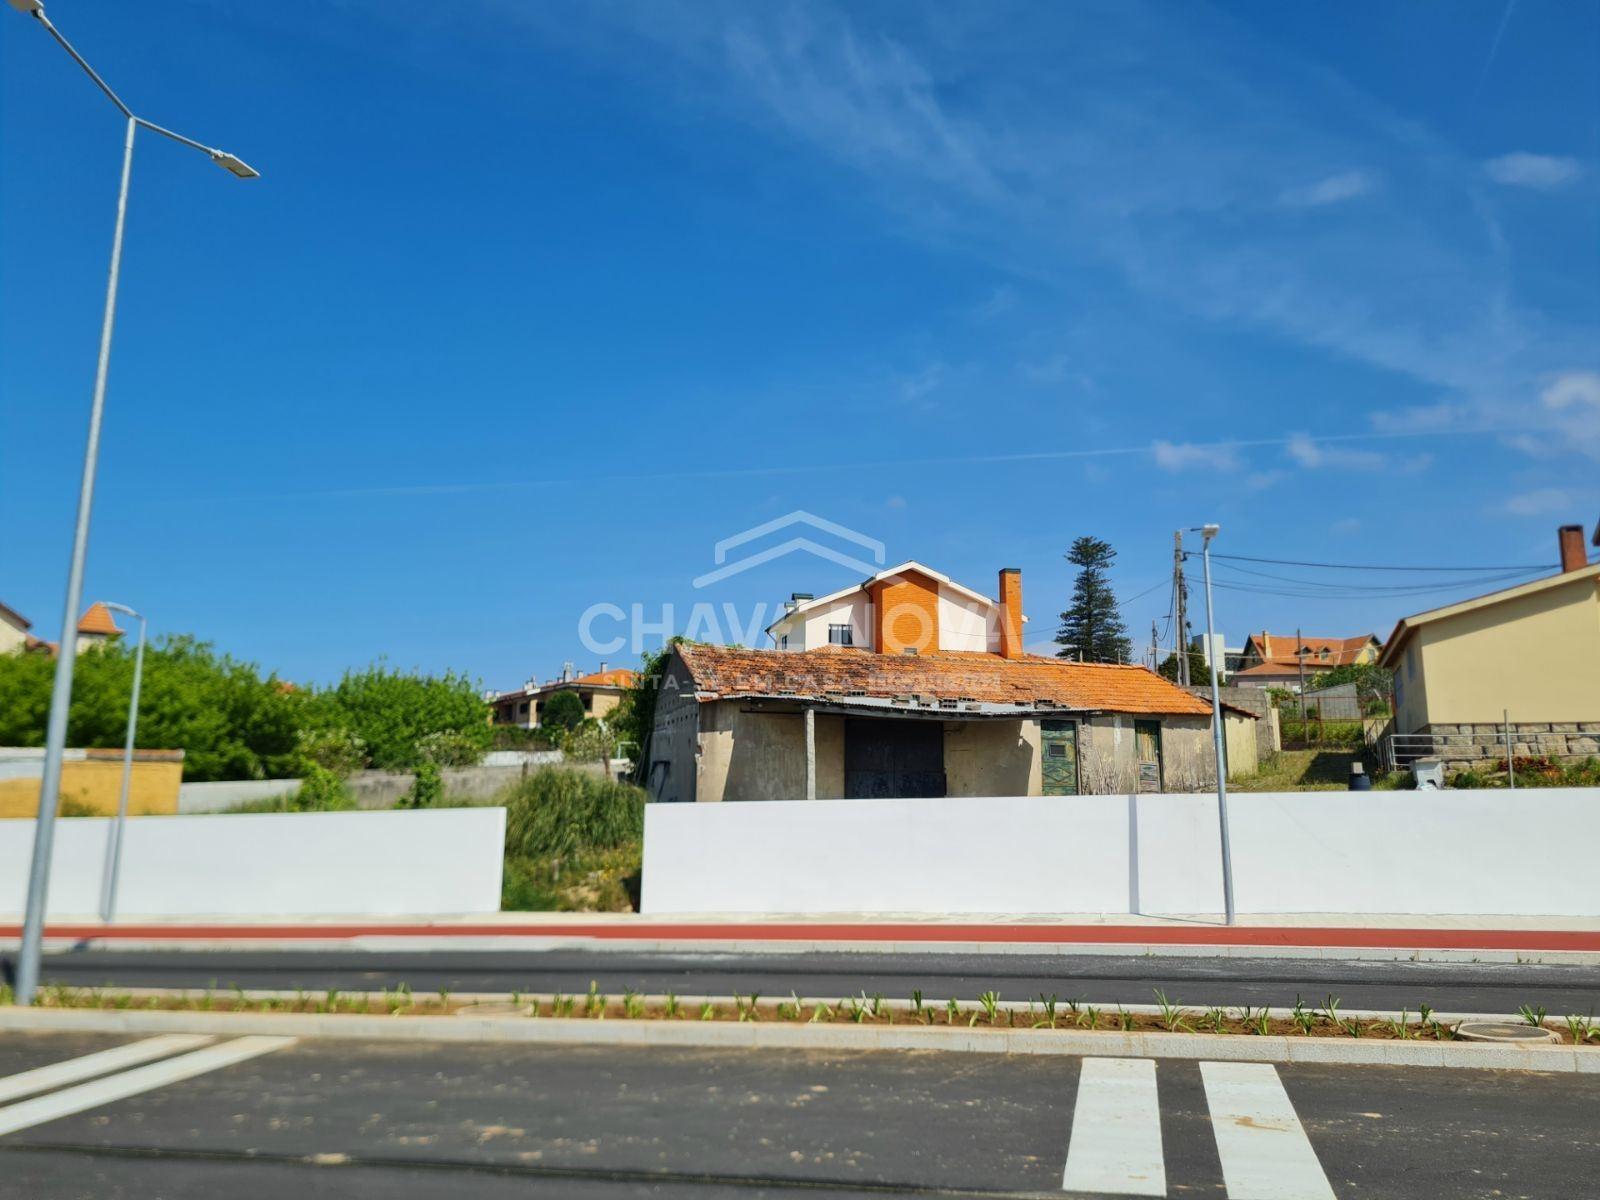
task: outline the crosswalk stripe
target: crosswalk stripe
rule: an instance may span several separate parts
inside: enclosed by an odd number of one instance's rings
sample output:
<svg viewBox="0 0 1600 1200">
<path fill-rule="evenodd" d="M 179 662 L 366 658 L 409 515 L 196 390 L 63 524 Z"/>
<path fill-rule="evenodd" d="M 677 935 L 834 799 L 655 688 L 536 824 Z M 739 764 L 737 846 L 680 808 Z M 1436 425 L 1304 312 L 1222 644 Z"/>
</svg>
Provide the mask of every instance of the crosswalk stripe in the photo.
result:
<svg viewBox="0 0 1600 1200">
<path fill-rule="evenodd" d="M 1166 1181 L 1161 1134 L 1155 1062 L 1147 1059 L 1084 1058 L 1081 1070 L 1062 1189 L 1121 1195 L 1166 1196 Z"/>
<path fill-rule="evenodd" d="M 272 1036 L 247 1036 L 82 1084 L 0 1108 L 0 1136 L 103 1105 L 238 1063 L 280 1049 L 293 1043 L 295 1038 Z"/>
<path fill-rule="evenodd" d="M 171 1034 L 152 1037 L 0 1078 L 0 1104 L 134 1066 L 207 1044 L 214 1039 L 209 1035 Z"/>
<path fill-rule="evenodd" d="M 1269 1064 L 1201 1062 L 1200 1069 L 1229 1200 L 1337 1200 L 1275 1068 Z"/>
</svg>

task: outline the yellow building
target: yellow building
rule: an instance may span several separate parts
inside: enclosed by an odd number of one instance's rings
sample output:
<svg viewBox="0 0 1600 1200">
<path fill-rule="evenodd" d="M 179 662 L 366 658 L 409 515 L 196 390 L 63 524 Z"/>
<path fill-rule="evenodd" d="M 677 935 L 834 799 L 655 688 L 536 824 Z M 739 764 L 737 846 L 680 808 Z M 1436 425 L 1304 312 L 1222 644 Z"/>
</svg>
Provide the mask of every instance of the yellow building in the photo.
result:
<svg viewBox="0 0 1600 1200">
<path fill-rule="evenodd" d="M 1434 734 L 1444 739 L 1435 751 L 1450 759 L 1502 755 L 1507 719 L 1517 754 L 1587 755 L 1600 753 L 1600 563 L 1588 564 L 1580 525 L 1560 529 L 1562 571 L 1555 575 L 1404 618 L 1387 641 L 1379 664 L 1394 672 L 1397 734 Z"/>
<path fill-rule="evenodd" d="M 123 750 L 109 749 L 67 749 L 63 763 L 60 790 L 62 812 L 67 815 L 114 815 L 117 811 L 121 783 Z M 129 812 L 135 816 L 177 813 L 184 755 L 182 751 L 136 749 L 130 779 Z M 6 749 L 0 753 L 0 818 L 31 818 L 37 815 L 43 759 L 43 749 Z"/>
</svg>

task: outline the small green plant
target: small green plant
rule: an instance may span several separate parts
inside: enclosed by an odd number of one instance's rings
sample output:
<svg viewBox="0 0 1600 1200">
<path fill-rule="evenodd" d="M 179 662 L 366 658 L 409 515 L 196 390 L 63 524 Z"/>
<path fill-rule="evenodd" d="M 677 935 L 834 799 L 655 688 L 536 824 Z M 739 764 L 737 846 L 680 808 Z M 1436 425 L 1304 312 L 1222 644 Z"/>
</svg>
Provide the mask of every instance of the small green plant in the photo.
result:
<svg viewBox="0 0 1600 1200">
<path fill-rule="evenodd" d="M 945 1006 L 948 1025 L 954 1025 L 961 1013 L 961 1007 L 958 1001 L 953 997 L 948 999 Z"/>
<path fill-rule="evenodd" d="M 834 1008 L 822 1001 L 818 1001 L 814 1007 L 809 1023 L 820 1023 L 825 1021 L 830 1022 L 834 1020 L 836 1013 Z"/>
<path fill-rule="evenodd" d="M 571 996 L 558 992 L 554 994 L 552 1005 L 552 1016 L 558 1018 L 571 1017 L 574 1011 L 575 999 Z"/>
<path fill-rule="evenodd" d="M 645 1003 L 642 997 L 632 988 L 627 988 L 624 993 L 623 1000 L 624 1016 L 629 1019 L 642 1019 L 645 1014 Z"/>
<path fill-rule="evenodd" d="M 978 1001 L 984 1014 L 991 1025 L 997 1023 L 997 1016 L 1000 999 L 1000 993 L 990 990 L 980 994 Z"/>
<path fill-rule="evenodd" d="M 1098 1029 L 1101 1015 L 1100 1009 L 1092 1005 L 1085 1005 L 1082 1015 L 1078 1019 L 1080 1025 L 1092 1031 Z"/>
<path fill-rule="evenodd" d="M 449 1003 L 450 993 L 447 987 L 440 987 L 437 992 L 439 1005 L 442 1010 L 447 1008 Z"/>
<path fill-rule="evenodd" d="M 1051 994 L 1047 997 L 1041 991 L 1040 1000 L 1045 1017 L 1045 1024 L 1052 1029 L 1056 1027 L 1058 1000 L 1055 994 Z"/>
<path fill-rule="evenodd" d="M 1302 1035 L 1309 1036 L 1316 1020 L 1315 1013 L 1305 1007 L 1300 997 L 1297 995 L 1296 1001 L 1291 1013 L 1291 1020 L 1299 1029 Z"/>
<path fill-rule="evenodd" d="M 1240 1011 L 1240 1018 L 1249 1033 L 1258 1036 L 1267 1036 L 1270 1032 L 1270 1010 L 1266 1005 L 1257 1010 L 1245 1005 Z"/>
<path fill-rule="evenodd" d="M 924 1007 L 923 1000 L 923 992 L 919 989 L 914 989 L 912 993 L 912 1008 L 914 1015 L 919 1018 L 922 1016 Z"/>
<path fill-rule="evenodd" d="M 757 1007 L 759 999 L 759 993 L 752 992 L 749 997 L 748 1002 L 743 1008 L 739 1010 L 737 993 L 735 995 L 736 1007 L 739 1011 L 739 1021 L 755 1022 L 759 1021 L 759 1013 Z"/>
<path fill-rule="evenodd" d="M 669 1019 L 678 1019 L 681 1012 L 681 1003 L 677 995 L 673 991 L 668 991 L 665 996 L 663 1007 L 663 1015 Z"/>
<path fill-rule="evenodd" d="M 702 1021 L 711 1021 L 715 1019 L 715 1006 L 709 999 L 703 1003 L 700 1012 L 699 1019 Z"/>
<path fill-rule="evenodd" d="M 1523 1020 L 1528 1024 L 1537 1028 L 1543 1028 L 1548 1013 L 1544 1006 L 1531 1006 L 1525 1003 L 1519 1007 L 1519 1012 Z"/>
<path fill-rule="evenodd" d="M 871 1015 L 875 1018 L 882 1016 L 884 1012 L 884 998 L 881 993 L 875 993 L 872 998 L 870 1004 Z"/>
<path fill-rule="evenodd" d="M 1124 1010 L 1120 1004 L 1117 1007 L 1117 1019 L 1119 1027 L 1122 1032 L 1133 1032 L 1135 1024 L 1135 1015 Z"/>
<path fill-rule="evenodd" d="M 860 1024 L 864 1022 L 869 1012 L 867 999 L 863 990 L 859 999 L 849 998 L 849 1018 L 853 1023 Z"/>
<path fill-rule="evenodd" d="M 583 1016 L 588 1017 L 593 1017 L 603 1012 L 605 1001 L 599 992 L 597 981 L 591 980 L 584 1003 Z"/>
<path fill-rule="evenodd" d="M 1212 1007 L 1207 1009 L 1202 1019 L 1205 1024 L 1209 1026 L 1214 1033 L 1221 1034 L 1226 1032 L 1226 1015 L 1225 1010 L 1219 1007 Z"/>
<path fill-rule="evenodd" d="M 1164 1026 L 1169 1032 L 1193 1031 L 1184 1018 L 1184 1011 L 1179 1003 L 1169 1001 L 1162 989 L 1155 989 L 1154 993 L 1161 1011 L 1161 1019 Z"/>
<path fill-rule="evenodd" d="M 1595 1024 L 1592 1014 L 1586 1015 L 1569 1014 L 1564 1018 L 1574 1045 L 1582 1045 L 1591 1040 L 1600 1041 L 1600 1025 Z"/>
<path fill-rule="evenodd" d="M 789 1000 L 783 1001 L 778 1004 L 776 1012 L 779 1020 L 799 1021 L 803 1005 L 796 992 L 792 991 Z"/>
</svg>

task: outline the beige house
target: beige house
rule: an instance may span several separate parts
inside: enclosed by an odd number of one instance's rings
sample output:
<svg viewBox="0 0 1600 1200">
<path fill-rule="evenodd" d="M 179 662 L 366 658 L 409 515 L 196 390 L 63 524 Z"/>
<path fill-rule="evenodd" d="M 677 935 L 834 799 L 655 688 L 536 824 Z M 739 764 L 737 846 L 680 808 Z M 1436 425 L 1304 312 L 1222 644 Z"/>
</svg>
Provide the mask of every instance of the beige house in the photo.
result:
<svg viewBox="0 0 1600 1200">
<path fill-rule="evenodd" d="M 622 668 L 610 668 L 602 662 L 598 671 L 579 677 L 567 664 L 559 677 L 542 683 L 529 681 L 522 689 L 488 695 L 492 724 L 536 728 L 541 724 L 543 706 L 552 696 L 564 690 L 575 693 L 583 705 L 585 716 L 601 721 L 618 706 L 623 694 L 633 685 L 634 671 Z"/>
<path fill-rule="evenodd" d="M 31 634 L 32 623 L 4 604 L 0 604 L 0 654 L 36 652 L 54 655 L 58 644 L 40 639 Z M 123 632 L 105 604 L 95 601 L 84 613 L 79 622 L 76 652 L 81 655 L 85 650 L 121 636 Z"/>
<path fill-rule="evenodd" d="M 1263 631 L 1248 637 L 1237 669 L 1230 674 L 1229 683 L 1238 687 L 1282 688 L 1299 692 L 1302 679 L 1309 691 L 1319 678 L 1338 667 L 1377 662 L 1383 644 L 1371 633 L 1346 637 L 1332 637 L 1320 635 L 1274 634 Z"/>
<path fill-rule="evenodd" d="M 1560 529 L 1561 571 L 1555 575 L 1404 618 L 1398 623 L 1385 646 L 1380 664 L 1394 672 L 1397 734 L 1434 734 L 1446 739 L 1439 750 L 1452 759 L 1472 756 L 1455 752 L 1483 745 L 1489 758 L 1503 752 L 1504 723 L 1509 719 L 1517 754 L 1547 753 L 1581 755 L 1600 753 L 1600 563 L 1587 563 L 1582 526 L 1570 525 Z"/>
<path fill-rule="evenodd" d="M 778 649 L 764 650 L 686 643 L 674 647 L 659 685 L 655 723 L 647 750 L 647 786 L 654 801 L 693 802 L 799 799 L 1109 794 L 1208 790 L 1216 785 L 1210 704 L 1141 666 L 1079 663 L 1023 652 L 1020 572 L 1001 572 L 997 599 L 980 595 L 917 563 L 906 563 L 818 601 L 802 596 L 772 631 Z M 1230 774 L 1256 770 L 1255 715 L 1225 707 Z"/>
</svg>

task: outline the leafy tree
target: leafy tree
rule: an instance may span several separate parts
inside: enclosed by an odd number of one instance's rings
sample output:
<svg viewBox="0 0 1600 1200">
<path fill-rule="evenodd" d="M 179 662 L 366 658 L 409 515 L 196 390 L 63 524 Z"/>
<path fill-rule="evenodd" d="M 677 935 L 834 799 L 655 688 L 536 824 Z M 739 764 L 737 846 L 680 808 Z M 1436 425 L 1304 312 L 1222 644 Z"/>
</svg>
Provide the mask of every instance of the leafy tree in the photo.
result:
<svg viewBox="0 0 1600 1200">
<path fill-rule="evenodd" d="M 1319 689 L 1346 683 L 1354 683 L 1358 700 L 1363 710 L 1369 712 L 1386 708 L 1393 693 L 1394 680 L 1393 672 L 1374 663 L 1357 663 L 1338 666 L 1318 677 L 1314 686 Z"/>
<path fill-rule="evenodd" d="M 1202 651 L 1191 647 L 1187 652 L 1190 679 L 1192 684 L 1209 683 L 1209 669 Z M 1179 677 L 1179 661 L 1176 653 L 1171 653 L 1159 666 L 1158 673 L 1167 679 L 1176 682 Z"/>
<path fill-rule="evenodd" d="M 618 740 L 615 732 L 608 723 L 588 718 L 566 734 L 562 748 L 567 757 L 575 761 L 592 761 L 599 762 L 607 779 L 611 779 L 610 762 L 615 755 Z"/>
<path fill-rule="evenodd" d="M 297 748 L 297 696 L 273 675 L 262 676 L 258 667 L 217 653 L 212 646 L 185 635 L 157 639 L 146 651 L 137 736 L 138 747 L 185 749 L 184 779 L 194 781 L 296 776 L 302 760 Z M 71 746 L 118 748 L 123 746 L 133 667 L 133 646 L 115 642 L 87 650 L 76 663 L 67 739 Z M 43 745 L 55 662 L 45 655 L 0 655 L 0 745 Z"/>
<path fill-rule="evenodd" d="M 585 720 L 584 706 L 577 693 L 569 690 L 557 692 L 544 702 L 539 715 L 539 722 L 542 727 L 555 727 L 569 733 Z"/>
<path fill-rule="evenodd" d="M 405 809 L 430 808 L 439 806 L 444 798 L 444 786 L 441 769 L 435 761 L 427 760 L 417 766 L 412 787 L 399 801 L 397 807 Z"/>
<path fill-rule="evenodd" d="M 663 676 L 673 646 L 683 643 L 686 639 L 675 635 L 659 650 L 645 652 L 631 686 L 623 693 L 618 705 L 607 717 L 607 724 L 615 732 L 618 745 L 626 749 L 633 758 L 632 782 L 641 784 L 648 770 L 649 744 L 655 722 L 655 714 Z"/>
<path fill-rule="evenodd" d="M 307 728 L 341 727 L 350 731 L 364 743 L 374 769 L 407 770 L 423 761 L 427 736 L 444 733 L 454 734 L 482 751 L 492 738 L 487 707 L 474 681 L 449 671 L 440 676 L 405 674 L 376 664 L 360 671 L 347 672 L 337 685 L 307 696 L 301 715 Z"/>
<path fill-rule="evenodd" d="M 1062 646 L 1057 655 L 1064 658 L 1081 658 L 1087 662 L 1128 662 L 1131 658 L 1131 643 L 1120 615 L 1116 598 L 1106 575 L 1117 553 L 1106 541 L 1090 536 L 1081 536 L 1075 540 L 1065 558 L 1079 568 L 1069 608 L 1062 613 L 1057 639 Z"/>
</svg>

